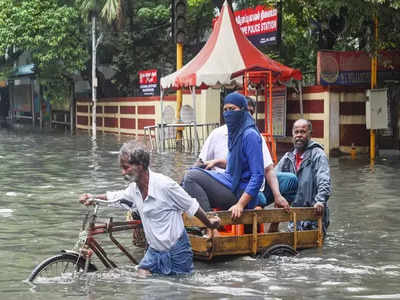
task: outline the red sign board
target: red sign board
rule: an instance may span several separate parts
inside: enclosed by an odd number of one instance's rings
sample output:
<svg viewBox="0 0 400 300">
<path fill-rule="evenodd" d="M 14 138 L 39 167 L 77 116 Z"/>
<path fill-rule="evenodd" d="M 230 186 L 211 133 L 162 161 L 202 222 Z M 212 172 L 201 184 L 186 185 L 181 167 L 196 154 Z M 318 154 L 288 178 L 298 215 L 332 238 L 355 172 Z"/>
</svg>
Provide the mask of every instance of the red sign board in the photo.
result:
<svg viewBox="0 0 400 300">
<path fill-rule="evenodd" d="M 278 13 L 277 9 L 273 8 L 268 8 L 262 5 L 259 5 L 254 8 L 249 8 L 237 11 L 234 12 L 235 19 L 241 30 L 246 37 L 256 46 L 267 44 L 277 44 L 278 20 Z M 213 27 L 216 20 L 215 18 L 213 21 Z"/>
<path fill-rule="evenodd" d="M 145 96 L 152 96 L 157 94 L 158 90 L 158 80 L 157 69 L 153 69 L 149 70 L 143 70 L 138 72 L 139 76 L 139 82 L 141 93 Z"/>
<path fill-rule="evenodd" d="M 158 83 L 157 70 L 158 69 L 153 69 L 149 70 L 145 70 L 139 71 L 139 83 L 140 85 L 145 84 L 156 84 Z"/>
<path fill-rule="evenodd" d="M 277 9 L 273 8 L 269 8 L 259 5 L 254 8 L 249 8 L 237 11 L 234 12 L 236 23 L 240 26 L 241 30 L 248 38 L 252 43 L 256 45 L 271 44 L 276 44 L 277 40 L 278 24 L 278 16 Z"/>
</svg>

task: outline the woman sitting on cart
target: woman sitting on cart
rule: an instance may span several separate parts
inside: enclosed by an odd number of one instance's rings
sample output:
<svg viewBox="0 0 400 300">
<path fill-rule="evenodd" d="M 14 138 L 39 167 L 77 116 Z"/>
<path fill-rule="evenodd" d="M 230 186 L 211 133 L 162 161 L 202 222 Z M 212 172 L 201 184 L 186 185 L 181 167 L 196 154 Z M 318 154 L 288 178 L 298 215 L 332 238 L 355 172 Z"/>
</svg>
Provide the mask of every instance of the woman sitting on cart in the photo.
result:
<svg viewBox="0 0 400 300">
<path fill-rule="evenodd" d="M 206 211 L 210 211 L 214 208 L 232 211 L 232 218 L 235 219 L 240 217 L 244 209 L 253 209 L 257 204 L 257 196 L 264 179 L 263 159 L 262 150 L 262 142 L 260 134 L 256 128 L 254 120 L 249 113 L 247 107 L 247 101 L 244 95 L 234 92 L 227 95 L 224 100 L 223 116 L 228 129 L 228 147 L 229 151 L 227 160 L 223 159 L 215 160 L 213 166 L 208 165 L 207 169 L 217 166 L 227 169 L 223 174 L 212 170 L 206 170 L 199 168 L 193 168 L 187 171 L 184 177 L 183 186 L 186 191 L 193 197 L 197 199 L 201 207 Z"/>
</svg>

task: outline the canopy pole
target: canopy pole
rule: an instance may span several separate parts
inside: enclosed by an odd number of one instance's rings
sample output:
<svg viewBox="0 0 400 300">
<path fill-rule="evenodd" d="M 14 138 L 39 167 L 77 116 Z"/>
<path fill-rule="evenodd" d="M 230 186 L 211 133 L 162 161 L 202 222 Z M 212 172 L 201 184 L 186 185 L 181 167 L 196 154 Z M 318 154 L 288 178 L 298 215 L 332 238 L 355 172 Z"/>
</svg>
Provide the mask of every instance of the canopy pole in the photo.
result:
<svg viewBox="0 0 400 300">
<path fill-rule="evenodd" d="M 159 137 L 160 143 L 159 148 L 160 152 L 163 152 L 164 150 L 164 119 L 163 115 L 164 107 L 163 98 L 164 94 L 164 90 L 165 89 L 161 88 L 160 93 L 160 101 L 161 117 L 160 132 Z M 151 139 L 151 136 L 150 137 Z"/>
<path fill-rule="evenodd" d="M 303 113 L 303 104 L 302 89 L 302 81 L 300 80 L 298 81 L 299 91 L 300 106 L 300 110 L 301 118 L 304 118 Z"/>
<path fill-rule="evenodd" d="M 255 121 L 257 125 L 258 117 L 258 108 L 257 110 L 258 105 L 259 89 L 258 85 L 256 88 L 256 97 L 255 102 L 256 104 L 254 112 L 255 116 Z"/>
<path fill-rule="evenodd" d="M 194 118 L 193 122 L 194 128 L 194 132 L 195 138 L 196 140 L 194 144 L 195 146 L 194 151 L 196 155 L 199 151 L 200 146 L 199 143 L 199 139 L 197 129 L 197 120 L 196 103 L 195 86 L 193 86 L 189 89 L 191 89 L 192 99 L 193 110 Z"/>
<path fill-rule="evenodd" d="M 32 78 L 30 78 L 30 84 L 31 90 L 30 88 L 31 96 L 31 104 L 32 110 L 31 108 L 32 118 L 32 126 L 34 129 L 35 125 L 35 108 L 34 91 L 34 82 Z"/>
</svg>

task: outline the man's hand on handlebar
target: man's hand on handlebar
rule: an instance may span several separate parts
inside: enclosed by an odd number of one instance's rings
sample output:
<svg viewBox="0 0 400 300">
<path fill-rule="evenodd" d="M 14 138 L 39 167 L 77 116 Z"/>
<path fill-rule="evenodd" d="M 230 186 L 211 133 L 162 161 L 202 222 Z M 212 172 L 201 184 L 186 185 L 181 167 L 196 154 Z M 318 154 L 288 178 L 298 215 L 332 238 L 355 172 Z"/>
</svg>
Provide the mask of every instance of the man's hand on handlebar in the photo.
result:
<svg viewBox="0 0 400 300">
<path fill-rule="evenodd" d="M 111 201 L 107 201 L 107 199 L 106 194 L 103 194 L 93 195 L 89 193 L 86 193 L 81 195 L 79 201 L 80 203 L 86 205 L 84 206 L 88 206 L 96 204 L 104 205 L 108 205 L 113 202 L 119 201 L 119 199 L 118 199 Z"/>
<path fill-rule="evenodd" d="M 214 217 L 209 217 L 210 224 L 209 228 L 214 229 L 218 229 L 220 225 L 221 221 L 219 217 L 217 216 L 212 216 Z"/>
<path fill-rule="evenodd" d="M 84 194 L 82 194 L 79 199 L 79 202 L 84 205 L 87 206 L 93 205 L 95 202 L 93 201 L 94 197 L 92 194 L 86 193 Z"/>
</svg>

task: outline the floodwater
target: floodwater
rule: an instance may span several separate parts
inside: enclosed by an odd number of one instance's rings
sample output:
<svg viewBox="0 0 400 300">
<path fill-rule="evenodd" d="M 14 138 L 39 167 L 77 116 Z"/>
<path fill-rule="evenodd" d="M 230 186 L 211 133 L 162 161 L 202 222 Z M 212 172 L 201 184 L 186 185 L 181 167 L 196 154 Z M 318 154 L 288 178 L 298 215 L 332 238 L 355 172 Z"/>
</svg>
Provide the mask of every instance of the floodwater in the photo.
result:
<svg viewBox="0 0 400 300">
<path fill-rule="evenodd" d="M 83 215 L 87 210 L 76 201 L 81 193 L 123 188 L 125 184 L 120 173 L 117 158 L 117 152 L 120 146 L 128 138 L 111 135 L 99 135 L 95 145 L 84 132 L 73 136 L 66 132 L 51 130 L 43 131 L 28 129 L 0 129 L 0 299 L 98 299 L 312 299 L 400 299 L 400 197 L 399 160 L 395 158 L 379 158 L 372 168 L 366 158 L 331 158 L 330 162 L 334 192 L 329 201 L 331 209 L 331 225 L 323 249 L 304 250 L 296 257 L 273 257 L 267 260 L 244 257 L 234 257 L 209 263 L 195 261 L 194 275 L 179 277 L 165 277 L 155 276 L 147 279 L 137 278 L 134 267 L 122 256 L 105 242 L 104 246 L 116 255 L 116 262 L 122 267 L 114 270 L 105 270 L 68 282 L 45 283 L 33 286 L 24 281 L 39 262 L 63 249 L 72 249 L 77 241 Z M 193 155 L 167 153 L 152 155 L 152 169 L 167 174 L 179 182 L 185 169 L 194 159 Z M 131 246 L 129 238 L 120 233 L 122 240 L 127 243 L 136 257 L 140 258 L 144 251 Z M 124 218 L 124 212 L 116 209 L 105 209 L 102 214 Z"/>
</svg>

